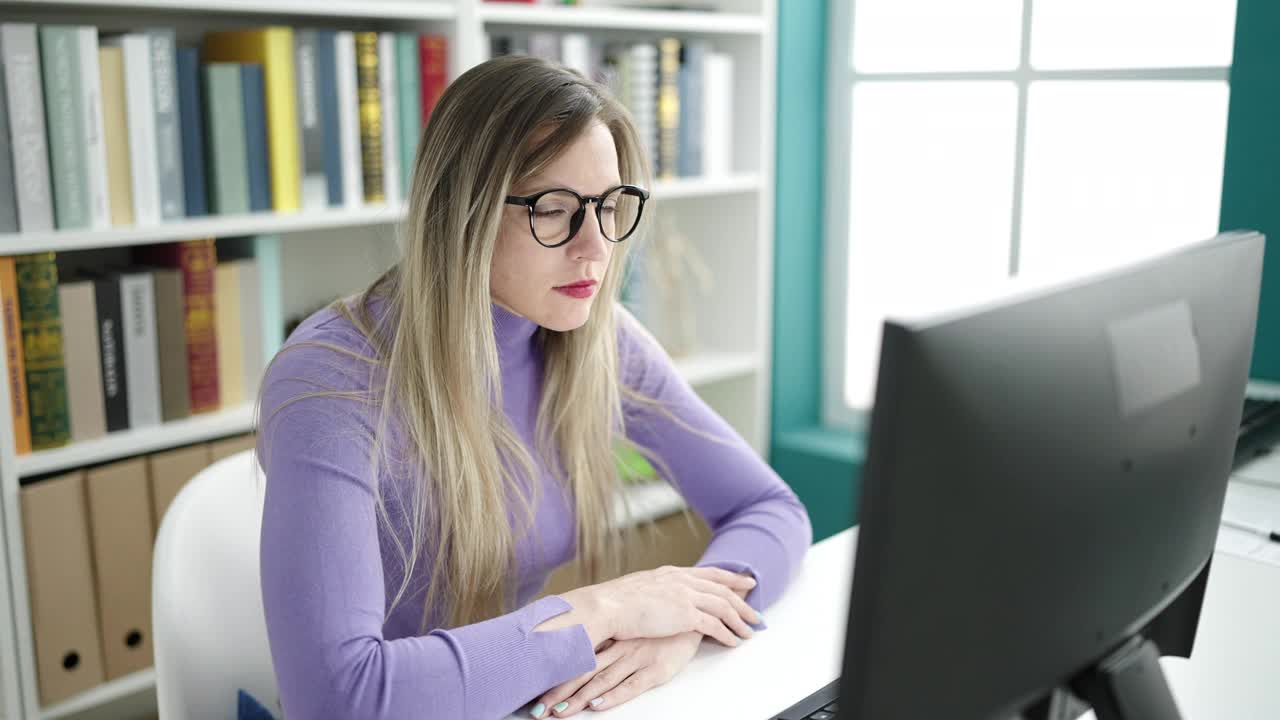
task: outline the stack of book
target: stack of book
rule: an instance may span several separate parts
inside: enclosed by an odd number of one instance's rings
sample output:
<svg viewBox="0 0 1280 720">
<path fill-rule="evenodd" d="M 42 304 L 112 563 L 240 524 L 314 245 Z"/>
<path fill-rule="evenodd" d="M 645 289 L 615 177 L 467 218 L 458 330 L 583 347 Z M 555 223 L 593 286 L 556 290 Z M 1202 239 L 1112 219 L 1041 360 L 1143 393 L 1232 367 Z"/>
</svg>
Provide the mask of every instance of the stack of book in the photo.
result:
<svg viewBox="0 0 1280 720">
<path fill-rule="evenodd" d="M 200 47 L 178 47 L 171 28 L 100 35 L 96 27 L 0 23 L 0 130 L 6 141 L 0 149 L 0 234 L 155 224 L 187 217 L 401 202 L 421 130 L 447 82 L 448 38 L 435 34 L 352 32 L 275 27 L 205 34 Z"/>
<path fill-rule="evenodd" d="M 631 113 L 653 169 L 659 178 L 718 176 L 732 172 L 732 116 L 734 68 L 732 55 L 714 51 L 708 41 L 667 37 L 655 42 L 601 43 L 582 33 L 537 32 L 497 35 L 489 37 L 491 55 L 526 54 L 560 62 L 594 80 L 606 84 Z"/>
<path fill-rule="evenodd" d="M 253 400 L 266 360 L 260 281 L 256 259 L 218 261 L 212 238 L 139 248 L 131 265 L 60 278 L 54 252 L 0 258 L 0 291 L 16 453 L 22 454 L 95 438 L 110 432 L 153 425 L 223 408 L 239 407 Z"/>
</svg>

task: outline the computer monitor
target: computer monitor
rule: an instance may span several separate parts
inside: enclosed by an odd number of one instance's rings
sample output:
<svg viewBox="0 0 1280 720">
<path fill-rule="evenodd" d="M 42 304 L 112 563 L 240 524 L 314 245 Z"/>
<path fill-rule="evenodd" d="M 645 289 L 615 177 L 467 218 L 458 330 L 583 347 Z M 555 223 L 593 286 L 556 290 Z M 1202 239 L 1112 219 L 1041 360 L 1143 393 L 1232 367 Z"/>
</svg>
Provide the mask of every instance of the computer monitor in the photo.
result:
<svg viewBox="0 0 1280 720">
<path fill-rule="evenodd" d="M 1190 656 L 1237 435 L 1253 343 L 1264 242 L 1258 233 L 1230 233 L 1134 264 L 998 300 L 984 306 L 920 320 L 886 321 L 861 494 L 860 523 L 839 704 L 840 719 L 1045 717 L 1056 689 L 1067 688 L 1094 706 L 1099 719 L 1178 717 L 1158 662 L 1158 654 Z"/>
</svg>

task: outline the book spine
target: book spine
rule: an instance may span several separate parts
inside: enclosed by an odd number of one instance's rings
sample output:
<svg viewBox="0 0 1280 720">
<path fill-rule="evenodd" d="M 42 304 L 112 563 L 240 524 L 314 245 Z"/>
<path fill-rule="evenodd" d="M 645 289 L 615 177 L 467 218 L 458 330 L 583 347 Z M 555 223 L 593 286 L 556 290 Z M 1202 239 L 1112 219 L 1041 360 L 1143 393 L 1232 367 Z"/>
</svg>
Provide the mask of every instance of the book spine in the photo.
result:
<svg viewBox="0 0 1280 720">
<path fill-rule="evenodd" d="M 396 34 L 396 71 L 398 86 L 399 143 L 401 152 L 401 188 L 407 198 L 411 188 L 412 174 L 422 127 L 421 92 L 421 75 L 417 36 L 411 33 Z"/>
<path fill-rule="evenodd" d="M 178 113 L 178 94 L 174 30 L 148 30 L 146 34 L 151 55 L 152 85 L 156 142 L 157 178 L 159 185 L 161 218 L 165 220 L 182 218 L 185 213 L 185 195 L 183 177 L 182 146 Z"/>
<path fill-rule="evenodd" d="M 268 131 L 263 73 L 262 67 L 255 64 L 243 64 L 241 68 L 242 105 L 248 182 L 249 210 L 255 212 L 272 210 L 271 177 L 268 162 Z"/>
<path fill-rule="evenodd" d="M 154 286 L 152 275 L 148 272 L 132 272 L 119 276 L 123 323 L 125 365 L 127 380 L 129 426 L 133 428 L 155 425 L 162 421 L 159 384 L 158 346 L 156 332 Z"/>
<path fill-rule="evenodd" d="M 41 68 L 36 29 L 32 24 L 0 23 L 0 63 L 4 69 L 13 164 L 14 183 L 20 231 L 35 232 L 52 230 L 54 226 L 53 201 L 50 176 Z"/>
<path fill-rule="evenodd" d="M 343 178 L 342 145 L 340 134 L 338 83 L 336 59 L 336 32 L 322 30 L 316 32 L 316 83 L 320 116 L 319 122 L 322 132 L 322 143 L 327 205 L 332 206 L 341 206 L 343 202 Z"/>
<path fill-rule="evenodd" d="M 49 138 L 50 159 L 56 224 L 59 229 L 84 229 L 90 226 L 85 158 L 85 138 L 83 132 L 82 94 L 80 88 L 79 42 L 75 26 L 40 26 L 40 42 L 44 87 L 46 121 Z"/>
<path fill-rule="evenodd" d="M 384 196 L 389 203 L 397 203 L 402 199 L 401 186 L 398 116 L 398 90 L 396 80 L 395 34 L 387 32 L 378 35 L 379 73 L 379 86 L 381 106 L 381 116 Z"/>
<path fill-rule="evenodd" d="M 176 53 L 177 75 L 179 101 L 178 106 L 179 125 L 181 130 L 184 206 L 185 215 L 189 217 L 206 216 L 208 212 L 205 161 L 203 107 L 198 52 L 195 48 L 179 48 Z"/>
<path fill-rule="evenodd" d="M 134 223 L 133 179 L 128 136 L 127 105 L 125 87 L 123 52 L 121 47 L 101 46 L 98 51 L 102 96 L 104 135 L 106 151 L 111 223 L 115 226 L 128 226 Z"/>
<path fill-rule="evenodd" d="M 215 316 L 215 282 L 216 250 L 213 238 L 181 242 L 179 246 L 179 266 L 183 275 L 188 361 L 191 389 L 190 411 L 194 414 L 218 409 L 219 404 L 218 363 Z"/>
<path fill-rule="evenodd" d="M 4 73 L 0 70 L 0 233 L 15 233 L 19 230 L 17 200 L 14 186 L 13 157 L 11 150 L 11 139 L 7 107 L 7 96 L 5 90 Z"/>
<path fill-rule="evenodd" d="M 127 35 L 120 38 L 123 53 L 128 132 L 135 225 L 156 225 L 161 221 L 160 192 L 158 184 L 157 143 L 154 107 L 150 44 L 146 35 Z"/>
<path fill-rule="evenodd" d="M 213 212 L 219 214 L 234 214 L 247 213 L 249 209 L 248 161 L 246 143 L 241 80 L 241 66 L 234 63 L 211 63 L 204 66 L 206 129 L 207 162 L 210 172 L 210 199 Z"/>
<path fill-rule="evenodd" d="M 361 162 L 360 123 L 355 45 L 353 32 L 338 32 L 335 39 L 335 53 L 337 72 L 337 93 L 339 105 L 340 142 L 342 150 L 343 204 L 349 208 L 359 207 L 363 202 L 364 195 Z"/>
<path fill-rule="evenodd" d="M 15 263 L 14 257 L 0 255 L 0 309 L 2 316 L 8 376 L 7 379 L 11 402 L 11 416 L 15 450 L 19 456 L 31 452 L 31 438 L 21 323 Z"/>
<path fill-rule="evenodd" d="M 96 229 L 108 229 L 111 225 L 111 213 L 108 184 L 107 153 L 103 115 L 101 74 L 99 64 L 97 28 L 89 26 L 77 27 L 83 119 L 87 192 L 90 221 L 90 226 Z"/>
<path fill-rule="evenodd" d="M 361 164 L 364 192 L 364 202 L 369 203 L 381 203 L 386 200 L 383 181 L 382 134 L 382 116 L 379 86 L 378 35 L 374 32 L 356 32 L 355 37 L 361 148 Z"/>
<path fill-rule="evenodd" d="M 673 178 L 677 175 L 680 99 L 678 88 L 678 76 L 680 64 L 680 40 L 675 38 L 664 38 L 659 43 L 658 128 L 659 132 L 657 177 L 662 178 Z"/>
<path fill-rule="evenodd" d="M 62 341 L 62 331 L 57 289 L 57 267 L 53 251 L 17 256 L 15 262 L 27 387 L 32 449 L 39 450 L 65 445 L 70 440 L 70 424 Z"/>
<path fill-rule="evenodd" d="M 318 51 L 317 30 L 301 30 L 294 33 L 295 47 L 296 94 L 297 113 L 301 146 L 302 174 L 301 184 L 302 206 L 308 208 L 322 208 L 328 205 L 328 190 L 325 172 L 323 117 L 319 105 Z"/>
<path fill-rule="evenodd" d="M 657 100 L 658 80 L 658 55 L 656 46 L 648 43 L 638 43 L 631 46 L 628 55 L 628 69 L 630 76 L 628 85 L 629 97 L 628 105 L 632 112 L 640 139 L 643 153 L 650 169 L 657 170 L 658 135 L 658 104 Z"/>
<path fill-rule="evenodd" d="M 108 433 L 126 429 L 129 425 L 128 385 L 124 344 L 124 322 L 121 301 L 121 291 L 119 277 L 107 276 L 95 280 L 95 300 L 102 369 L 103 395 Z"/>
<path fill-rule="evenodd" d="M 161 406 L 162 417 L 165 422 L 181 419 L 190 416 L 190 382 L 187 353 L 183 283 L 181 271 L 171 268 L 164 268 L 153 271 L 156 306 L 157 344 L 159 351 Z"/>
<path fill-rule="evenodd" d="M 88 280 L 60 284 L 58 291 L 63 330 L 64 359 L 72 442 L 79 442 L 99 437 L 106 433 L 105 409 L 101 373 L 100 347 L 97 328 L 93 285 Z"/>
<path fill-rule="evenodd" d="M 684 44 L 684 60 L 681 70 L 682 85 L 680 98 L 679 163 L 678 171 L 681 176 L 702 176 L 703 91 L 704 58 L 707 51 L 706 41 L 695 40 Z"/>
<path fill-rule="evenodd" d="M 704 103 L 702 141 L 703 173 L 709 176 L 727 175 L 731 170 L 732 126 L 732 103 L 733 61 L 730 55 L 708 51 L 704 59 L 703 98 Z"/>
<path fill-rule="evenodd" d="M 420 40 L 421 93 L 422 125 L 426 125 L 431 113 L 448 83 L 448 40 L 446 35 L 435 33 L 421 35 Z"/>
</svg>

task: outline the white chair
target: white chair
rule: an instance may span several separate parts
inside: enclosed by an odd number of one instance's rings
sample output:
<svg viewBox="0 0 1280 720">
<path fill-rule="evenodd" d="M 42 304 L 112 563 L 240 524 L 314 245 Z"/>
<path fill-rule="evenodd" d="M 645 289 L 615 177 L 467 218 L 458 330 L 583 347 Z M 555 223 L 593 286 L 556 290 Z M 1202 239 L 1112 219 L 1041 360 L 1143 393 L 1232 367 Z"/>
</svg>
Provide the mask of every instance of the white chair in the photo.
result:
<svg viewBox="0 0 1280 720">
<path fill-rule="evenodd" d="M 163 720 L 225 720 L 236 717 L 237 690 L 243 688 L 279 718 L 278 694 L 269 649 L 261 594 L 259 551 L 265 481 L 250 450 L 223 459 L 201 471 L 180 491 L 165 514 L 158 533 L 153 557 L 153 639 L 159 716 Z"/>
</svg>

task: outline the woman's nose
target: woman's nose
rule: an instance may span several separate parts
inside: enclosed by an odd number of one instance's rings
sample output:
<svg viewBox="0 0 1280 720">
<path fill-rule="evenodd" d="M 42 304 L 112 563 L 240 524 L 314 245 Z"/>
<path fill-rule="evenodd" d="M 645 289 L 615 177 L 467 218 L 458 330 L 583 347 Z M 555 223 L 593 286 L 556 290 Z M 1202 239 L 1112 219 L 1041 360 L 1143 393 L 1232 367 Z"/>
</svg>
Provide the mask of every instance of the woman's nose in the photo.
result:
<svg viewBox="0 0 1280 720">
<path fill-rule="evenodd" d="M 603 260 L 607 255 L 607 241 L 604 236 L 597 215 L 589 210 L 577 234 L 569 245 L 571 256 L 576 259 L 593 260 Z"/>
</svg>

